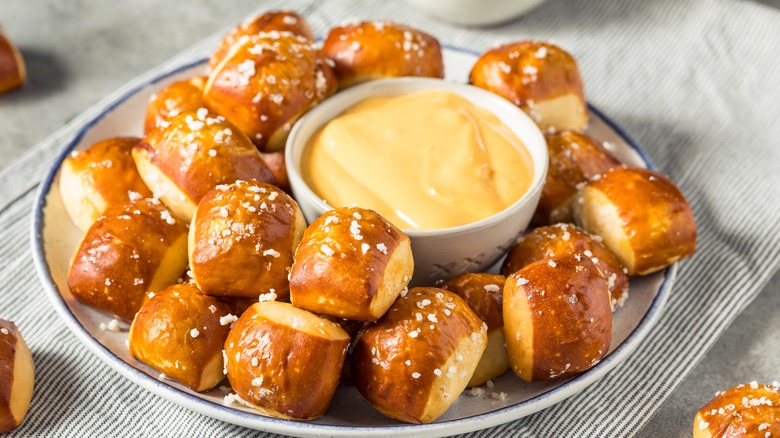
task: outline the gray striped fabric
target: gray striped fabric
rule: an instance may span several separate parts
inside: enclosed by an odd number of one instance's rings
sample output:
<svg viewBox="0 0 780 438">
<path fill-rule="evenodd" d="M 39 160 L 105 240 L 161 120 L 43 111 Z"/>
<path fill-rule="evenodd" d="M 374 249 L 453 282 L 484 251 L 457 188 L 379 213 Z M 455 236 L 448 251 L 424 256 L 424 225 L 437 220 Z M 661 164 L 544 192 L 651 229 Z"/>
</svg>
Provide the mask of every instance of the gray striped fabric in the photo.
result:
<svg viewBox="0 0 780 438">
<path fill-rule="evenodd" d="M 474 434 L 478 436 L 631 436 L 639 430 L 743 308 L 755 297 L 780 264 L 780 188 L 780 114 L 778 110 L 780 59 L 780 13 L 756 3 L 720 0 L 685 2 L 674 0 L 550 1 L 541 9 L 508 25 L 479 29 L 458 28 L 429 19 L 399 2 L 348 1 L 267 1 L 262 9 L 285 7 L 301 11 L 320 35 L 346 18 L 390 18 L 425 29 L 447 44 L 482 51 L 500 42 L 524 38 L 549 39 L 570 50 L 580 62 L 589 100 L 624 127 L 647 151 L 658 167 L 678 183 L 694 208 L 700 232 L 698 253 L 683 263 L 664 314 L 648 338 L 629 360 L 580 394 L 532 416 Z M 37 374 L 36 393 L 26 422 L 17 435 L 123 436 L 239 436 L 255 432 L 196 414 L 144 391 L 108 368 L 80 344 L 49 307 L 32 265 L 28 239 L 33 192 L 58 148 L 100 107 L 100 103 L 0 171 L 0 317 L 16 320 L 33 351 Z M 199 44 L 150 74 L 154 75 L 211 51 L 215 38 Z"/>
</svg>

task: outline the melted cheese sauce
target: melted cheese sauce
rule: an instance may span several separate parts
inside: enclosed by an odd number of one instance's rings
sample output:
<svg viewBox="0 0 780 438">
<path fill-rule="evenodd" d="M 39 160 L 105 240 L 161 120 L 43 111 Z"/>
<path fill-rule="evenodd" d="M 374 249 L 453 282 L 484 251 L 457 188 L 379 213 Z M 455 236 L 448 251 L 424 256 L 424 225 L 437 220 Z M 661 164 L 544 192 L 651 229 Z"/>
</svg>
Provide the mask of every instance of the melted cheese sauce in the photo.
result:
<svg viewBox="0 0 780 438">
<path fill-rule="evenodd" d="M 395 98 L 371 98 L 357 104 L 329 122 L 310 139 L 302 160 L 302 177 L 316 194 L 335 207 L 354 205 L 375 210 L 401 229 L 438 229 L 468 224 L 494 215 L 518 200 L 528 189 L 534 176 L 531 156 L 520 139 L 493 114 L 455 93 L 437 90 L 419 92 Z"/>
</svg>

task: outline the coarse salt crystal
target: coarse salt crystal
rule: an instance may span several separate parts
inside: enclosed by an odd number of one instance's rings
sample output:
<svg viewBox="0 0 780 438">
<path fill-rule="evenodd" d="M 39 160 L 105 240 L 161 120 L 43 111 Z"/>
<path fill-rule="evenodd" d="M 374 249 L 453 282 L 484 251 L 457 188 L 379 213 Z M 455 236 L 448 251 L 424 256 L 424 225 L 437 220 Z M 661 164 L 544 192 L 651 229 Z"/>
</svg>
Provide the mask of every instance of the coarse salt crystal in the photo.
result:
<svg viewBox="0 0 780 438">
<path fill-rule="evenodd" d="M 484 285 L 484 290 L 487 292 L 498 292 L 500 289 L 501 288 L 497 285 L 494 284 Z"/>
<path fill-rule="evenodd" d="M 200 333 L 198 329 L 197 328 L 193 328 L 192 330 L 191 328 L 190 334 L 192 338 L 196 338 L 198 337 Z"/>
<path fill-rule="evenodd" d="M 274 301 L 276 300 L 277 296 L 274 289 L 272 287 L 269 292 L 264 294 L 260 294 L 258 300 L 259 302 Z"/>
<path fill-rule="evenodd" d="M 131 201 L 137 201 L 143 198 L 143 197 L 140 193 L 130 190 L 128 192 L 128 196 Z"/>
<path fill-rule="evenodd" d="M 326 255 L 329 256 L 333 256 L 335 253 L 335 251 L 327 245 L 324 244 L 320 246 L 320 250 Z"/>
<path fill-rule="evenodd" d="M 225 325 L 231 324 L 237 320 L 238 318 L 234 315 L 232 314 L 228 314 L 221 317 L 220 318 L 220 324 L 224 326 Z"/>
<path fill-rule="evenodd" d="M 362 254 L 364 254 L 365 255 L 370 248 L 370 247 L 371 246 L 366 243 L 362 243 L 361 246 Z"/>
<path fill-rule="evenodd" d="M 106 326 L 107 331 L 118 332 L 120 331 L 120 324 L 118 320 L 114 319 L 111 319 Z"/>
<path fill-rule="evenodd" d="M 469 394 L 470 395 L 473 397 L 477 397 L 483 395 L 485 392 L 485 390 L 479 387 L 474 387 L 470 389 Z"/>
<path fill-rule="evenodd" d="M 269 255 L 275 258 L 281 257 L 280 256 L 281 254 L 277 251 L 273 249 L 268 249 L 262 252 L 263 256 L 265 256 Z"/>
</svg>

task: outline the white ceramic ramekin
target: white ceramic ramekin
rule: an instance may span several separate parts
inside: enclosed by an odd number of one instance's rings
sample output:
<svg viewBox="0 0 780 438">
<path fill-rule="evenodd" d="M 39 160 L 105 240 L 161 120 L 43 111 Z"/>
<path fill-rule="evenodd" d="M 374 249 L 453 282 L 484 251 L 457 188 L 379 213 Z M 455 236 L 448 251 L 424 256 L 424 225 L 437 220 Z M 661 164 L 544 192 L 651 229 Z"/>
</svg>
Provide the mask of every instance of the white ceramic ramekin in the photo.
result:
<svg viewBox="0 0 780 438">
<path fill-rule="evenodd" d="M 544 137 L 533 121 L 517 107 L 495 94 L 470 85 L 429 78 L 400 78 L 374 81 L 342 91 L 312 109 L 295 124 L 288 138 L 286 148 L 286 166 L 293 194 L 309 223 L 325 212 L 337 206 L 329 205 L 312 191 L 301 177 L 300 170 L 302 156 L 309 139 L 325 124 L 351 106 L 370 97 L 394 97 L 424 90 L 446 90 L 459 94 L 475 104 L 492 112 L 519 137 L 529 151 L 532 158 L 534 175 L 529 190 L 517 201 L 502 211 L 488 218 L 468 224 L 450 228 L 430 230 L 403 230 L 411 239 L 415 265 L 414 285 L 432 285 L 438 279 L 451 277 L 467 271 L 474 272 L 484 271 L 496 262 L 513 244 L 520 233 L 527 227 L 539 201 L 548 166 L 548 153 Z"/>
<path fill-rule="evenodd" d="M 522 15 L 545 1 L 543 0 L 407 0 L 408 3 L 438 18 L 457 24 L 471 26 L 489 25 L 506 22 Z"/>
</svg>

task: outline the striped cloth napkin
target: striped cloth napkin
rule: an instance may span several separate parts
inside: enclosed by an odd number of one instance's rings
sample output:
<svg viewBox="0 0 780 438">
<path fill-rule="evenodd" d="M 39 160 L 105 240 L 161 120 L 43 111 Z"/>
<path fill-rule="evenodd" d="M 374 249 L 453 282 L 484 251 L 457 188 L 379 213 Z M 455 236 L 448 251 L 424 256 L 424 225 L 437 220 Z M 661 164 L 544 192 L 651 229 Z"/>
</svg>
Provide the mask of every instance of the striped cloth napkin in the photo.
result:
<svg viewBox="0 0 780 438">
<path fill-rule="evenodd" d="M 350 1 L 278 0 L 265 2 L 262 9 L 289 8 L 302 12 L 319 35 L 348 18 L 393 19 L 428 31 L 446 44 L 482 51 L 498 43 L 525 38 L 549 39 L 575 54 L 583 73 L 588 99 L 626 129 L 646 149 L 658 168 L 678 183 L 692 205 L 700 229 L 697 255 L 682 263 L 666 309 L 654 330 L 628 360 L 582 393 L 534 415 L 479 432 L 473 436 L 630 436 L 637 433 L 719 336 L 760 291 L 780 265 L 780 188 L 780 114 L 778 110 L 780 59 L 780 15 L 776 10 L 748 1 L 704 0 L 695 2 L 627 0 L 608 0 L 596 2 L 551 1 L 529 15 L 506 25 L 487 28 L 459 28 L 427 18 L 404 3 L 375 0 Z M 34 192 L 57 150 L 102 107 L 139 83 L 209 53 L 217 41 L 216 35 L 133 81 L 0 170 L 0 317 L 16 320 L 32 348 L 36 365 L 36 392 L 26 423 L 15 433 L 24 436 L 242 436 L 251 431 L 203 416 L 159 398 L 122 378 L 85 349 L 49 306 L 31 260 L 29 229 Z"/>
</svg>

